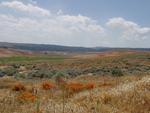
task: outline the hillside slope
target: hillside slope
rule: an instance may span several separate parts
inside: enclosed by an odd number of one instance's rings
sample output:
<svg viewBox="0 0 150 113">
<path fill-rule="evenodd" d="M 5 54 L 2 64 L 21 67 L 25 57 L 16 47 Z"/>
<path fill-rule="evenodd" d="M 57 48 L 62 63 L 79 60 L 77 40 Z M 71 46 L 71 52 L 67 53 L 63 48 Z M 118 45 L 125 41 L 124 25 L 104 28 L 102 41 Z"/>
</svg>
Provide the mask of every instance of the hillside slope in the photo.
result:
<svg viewBox="0 0 150 113">
<path fill-rule="evenodd" d="M 7 48 L 0 48 L 0 57 L 5 57 L 15 55 L 31 55 L 33 53 L 29 51 L 15 49 Z"/>
</svg>

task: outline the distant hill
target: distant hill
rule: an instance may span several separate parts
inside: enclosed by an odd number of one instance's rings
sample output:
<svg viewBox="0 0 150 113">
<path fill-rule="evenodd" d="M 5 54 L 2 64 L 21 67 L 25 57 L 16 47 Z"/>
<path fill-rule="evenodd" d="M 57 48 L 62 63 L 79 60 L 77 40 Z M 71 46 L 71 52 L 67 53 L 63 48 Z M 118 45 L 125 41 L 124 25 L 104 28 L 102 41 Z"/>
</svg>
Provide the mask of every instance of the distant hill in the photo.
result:
<svg viewBox="0 0 150 113">
<path fill-rule="evenodd" d="M 14 43 L 0 42 L 0 48 L 8 48 L 19 49 L 23 50 L 38 51 L 36 52 L 43 51 L 51 51 L 66 52 L 90 52 L 103 51 L 110 50 L 107 48 L 103 48 L 103 47 L 98 49 L 96 48 L 90 48 L 80 47 L 64 46 L 56 45 L 40 44 L 34 44 L 18 43 Z"/>
<path fill-rule="evenodd" d="M 32 52 L 24 50 L 15 49 L 9 48 L 0 48 L 0 57 L 6 57 L 12 55 L 32 55 Z"/>
<path fill-rule="evenodd" d="M 126 49 L 133 50 L 148 51 L 150 51 L 150 48 L 114 48 L 102 47 L 88 48 L 84 47 L 80 47 L 64 46 L 56 45 L 40 44 L 35 44 L 19 43 L 12 43 L 4 42 L 0 42 L 0 48 L 7 48 L 16 49 L 25 50 L 37 52 L 49 51 L 54 52 L 98 52 L 102 51 L 115 50 L 125 49 L 126 51 Z"/>
</svg>

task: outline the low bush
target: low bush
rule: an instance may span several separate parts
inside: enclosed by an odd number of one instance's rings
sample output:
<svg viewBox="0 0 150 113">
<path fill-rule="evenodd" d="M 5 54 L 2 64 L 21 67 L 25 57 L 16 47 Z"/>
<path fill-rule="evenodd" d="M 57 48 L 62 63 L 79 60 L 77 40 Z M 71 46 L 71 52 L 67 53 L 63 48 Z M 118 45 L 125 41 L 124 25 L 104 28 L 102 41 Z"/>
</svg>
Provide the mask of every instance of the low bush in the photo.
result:
<svg viewBox="0 0 150 113">
<path fill-rule="evenodd" d="M 4 69 L 4 70 L 6 74 L 6 75 L 11 76 L 12 76 L 17 73 L 17 72 L 16 68 L 12 67 L 8 67 Z"/>
<path fill-rule="evenodd" d="M 51 82 L 47 81 L 44 81 L 42 84 L 42 89 L 47 90 L 53 89 L 55 86 L 55 84 Z"/>
<path fill-rule="evenodd" d="M 70 69 L 65 70 L 66 74 L 70 75 L 68 76 L 74 77 L 78 76 L 82 74 L 82 70 L 78 69 L 74 69 L 68 68 Z"/>
<path fill-rule="evenodd" d="M 88 73 L 92 73 L 96 74 L 100 72 L 101 70 L 98 68 L 94 66 L 87 70 Z"/>
<path fill-rule="evenodd" d="M 67 75 L 65 71 L 60 70 L 59 72 L 58 70 L 54 76 L 56 77 L 60 76 L 58 77 L 66 77 Z"/>
<path fill-rule="evenodd" d="M 40 70 L 32 70 L 32 71 L 28 73 L 28 78 L 51 78 L 54 74 L 54 72 L 46 69 L 42 69 Z"/>
<path fill-rule="evenodd" d="M 68 90 L 75 93 L 81 91 L 85 89 L 85 88 L 84 84 L 83 84 L 79 82 L 69 82 L 71 83 L 67 83 L 66 88 Z"/>
<path fill-rule="evenodd" d="M 25 91 L 26 89 L 26 87 L 24 86 L 25 85 L 19 82 L 15 84 L 12 89 L 14 91 Z"/>
<path fill-rule="evenodd" d="M 123 73 L 121 69 L 119 68 L 113 68 L 112 71 L 111 71 L 113 76 L 123 76 Z"/>
<path fill-rule="evenodd" d="M 21 79 L 20 78 L 24 79 L 28 77 L 27 76 L 25 73 L 17 73 L 13 76 L 17 79 Z"/>
<path fill-rule="evenodd" d="M 2 69 L 0 69 L 0 77 L 2 77 L 6 75 L 5 71 Z"/>
<path fill-rule="evenodd" d="M 95 67 L 90 67 L 92 68 L 87 68 L 83 70 L 83 74 L 86 74 L 91 73 L 95 74 L 99 72 L 99 71 L 100 70 Z"/>
<path fill-rule="evenodd" d="M 85 85 L 85 89 L 93 89 L 95 87 L 95 83 L 91 82 L 90 82 L 86 84 Z"/>
<path fill-rule="evenodd" d="M 18 64 L 12 64 L 10 65 L 14 68 L 18 68 L 22 65 Z"/>
</svg>

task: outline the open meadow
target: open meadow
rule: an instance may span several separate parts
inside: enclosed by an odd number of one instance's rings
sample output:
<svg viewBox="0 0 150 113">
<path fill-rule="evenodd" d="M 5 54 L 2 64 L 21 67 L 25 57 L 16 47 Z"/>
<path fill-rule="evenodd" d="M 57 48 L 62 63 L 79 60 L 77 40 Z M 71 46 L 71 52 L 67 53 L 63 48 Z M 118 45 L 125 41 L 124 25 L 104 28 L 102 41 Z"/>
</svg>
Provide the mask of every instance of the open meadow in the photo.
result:
<svg viewBox="0 0 150 113">
<path fill-rule="evenodd" d="M 0 113 L 150 113 L 150 13 L 150 0 L 0 0 Z"/>
<path fill-rule="evenodd" d="M 0 113 L 150 113 L 150 52 L 140 51 L 132 51 L 126 50 L 122 51 L 118 50 L 117 51 L 113 51 L 89 53 L 82 54 L 80 53 L 58 53 L 60 54 L 52 53 L 53 54 L 33 53 L 23 54 L 21 53 L 17 54 L 1 55 L 0 60 Z"/>
</svg>

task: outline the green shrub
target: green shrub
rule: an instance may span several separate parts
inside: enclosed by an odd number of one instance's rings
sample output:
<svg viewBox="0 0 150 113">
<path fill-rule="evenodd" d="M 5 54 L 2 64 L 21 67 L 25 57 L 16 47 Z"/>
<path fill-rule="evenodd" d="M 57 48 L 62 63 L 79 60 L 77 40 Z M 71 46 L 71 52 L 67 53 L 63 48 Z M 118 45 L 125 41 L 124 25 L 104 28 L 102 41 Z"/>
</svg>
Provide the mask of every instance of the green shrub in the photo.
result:
<svg viewBox="0 0 150 113">
<path fill-rule="evenodd" d="M 11 76 L 12 76 L 17 73 L 17 72 L 16 68 L 12 67 L 8 67 L 4 69 L 4 70 L 6 74 L 6 75 Z"/>
<path fill-rule="evenodd" d="M 57 77 L 65 77 L 67 75 L 65 71 L 60 70 L 59 72 L 58 70 L 54 76 Z"/>
<path fill-rule="evenodd" d="M 123 76 L 123 73 L 121 69 L 119 68 L 113 68 L 112 71 L 112 75 L 115 76 Z"/>
<path fill-rule="evenodd" d="M 22 73 L 17 73 L 13 76 L 17 79 L 21 79 L 20 78 L 24 79 L 28 76 L 26 74 Z"/>
<path fill-rule="evenodd" d="M 32 71 L 28 73 L 28 78 L 50 78 L 55 74 L 54 71 L 51 71 L 47 69 L 43 69 L 39 70 L 32 70 Z"/>
<path fill-rule="evenodd" d="M 40 70 L 39 69 L 38 74 L 42 76 L 40 77 L 46 78 L 50 78 L 54 75 L 53 71 L 52 71 L 45 69 L 46 70 L 42 69 L 44 70 Z"/>
<path fill-rule="evenodd" d="M 91 73 L 95 74 L 99 73 L 100 70 L 96 67 L 93 67 L 95 66 L 88 68 L 82 70 L 84 71 L 81 71 L 81 74 L 86 74 Z"/>
<path fill-rule="evenodd" d="M 99 71 L 100 70 L 96 67 L 94 66 L 92 67 L 86 72 L 91 73 L 98 73 Z"/>
<path fill-rule="evenodd" d="M 6 75 L 5 71 L 2 69 L 0 69 L 0 77 L 2 77 Z"/>
<path fill-rule="evenodd" d="M 20 64 L 12 64 L 10 65 L 14 68 L 19 68 L 20 66 Z"/>
<path fill-rule="evenodd" d="M 82 74 L 82 71 L 79 69 L 74 69 L 68 68 L 70 69 L 65 70 L 65 72 L 68 76 L 69 75 L 73 77 L 74 76 L 78 76 Z"/>
</svg>

